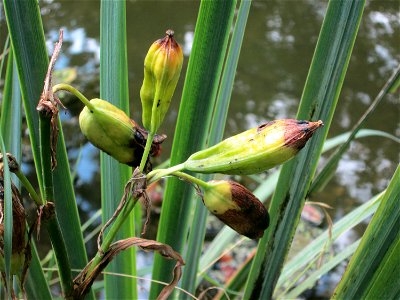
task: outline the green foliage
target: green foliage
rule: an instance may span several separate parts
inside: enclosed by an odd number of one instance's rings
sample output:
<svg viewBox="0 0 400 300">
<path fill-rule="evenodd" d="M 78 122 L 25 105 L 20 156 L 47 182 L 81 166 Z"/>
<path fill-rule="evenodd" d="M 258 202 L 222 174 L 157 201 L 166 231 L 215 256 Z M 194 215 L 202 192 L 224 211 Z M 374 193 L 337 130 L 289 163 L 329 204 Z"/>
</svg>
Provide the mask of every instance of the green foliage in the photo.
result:
<svg viewBox="0 0 400 300">
<path fill-rule="evenodd" d="M 398 228 L 400 221 L 400 207 L 399 203 L 400 195 L 400 166 L 399 164 L 385 193 L 381 202 L 364 235 L 341 280 L 333 295 L 333 299 L 347 299 L 352 298 L 373 299 L 378 294 L 387 299 L 392 299 L 396 298 L 400 290 L 398 276 L 394 276 L 398 267 L 399 242 L 400 234 Z"/>
<path fill-rule="evenodd" d="M 100 86 L 100 97 L 115 105 L 129 115 L 128 71 L 127 66 L 126 39 L 126 10 L 124 1 L 101 1 L 101 8 L 100 41 L 101 53 Z M 116 209 L 123 194 L 124 186 L 130 176 L 131 171 L 129 167 L 121 164 L 105 153 L 101 153 L 101 174 L 102 216 L 103 224 L 112 216 Z M 132 299 L 137 298 L 136 281 L 134 278 L 117 277 L 105 275 L 105 289 L 107 298 L 121 298 L 126 297 Z M 135 249 L 133 248 L 118 256 L 109 266 L 107 270 L 110 272 L 119 272 L 125 274 L 136 275 Z M 117 239 L 134 236 L 135 231 L 133 217 L 130 217 L 120 230 Z"/>
<path fill-rule="evenodd" d="M 257 204 L 256 197 L 264 202 L 274 193 L 270 207 L 271 224 L 258 244 L 256 256 L 251 254 L 228 283 L 221 283 L 208 276 L 208 270 L 238 237 L 238 233 L 225 226 L 205 250 L 204 244 L 208 212 L 197 194 L 206 193 L 214 174 L 196 175 L 182 172 L 184 161 L 195 152 L 217 144 L 222 139 L 251 1 L 201 1 L 195 31 L 194 41 L 186 75 L 169 164 L 170 168 L 143 173 L 155 132 L 141 131 L 147 141 L 139 169 L 134 170 L 101 152 L 101 171 L 102 219 L 104 224 L 116 214 L 114 221 L 105 232 L 101 248 L 84 272 L 78 273 L 88 264 L 82 233 L 96 218 L 97 214 L 81 227 L 61 123 L 55 120 L 60 130 L 56 155 L 59 164 L 53 172 L 51 165 L 51 118 L 37 113 L 36 107 L 42 91 L 48 63 L 39 5 L 35 0 L 17 1 L 3 0 L 11 44 L 8 56 L 0 119 L 0 146 L 2 154 L 9 150 L 21 162 L 21 143 L 22 97 L 41 200 L 45 202 L 55 202 L 56 214 L 43 223 L 52 242 L 51 254 L 41 264 L 34 244 L 26 287 L 28 299 L 52 299 L 50 288 L 54 275 L 60 279 L 64 297 L 69 297 L 93 274 L 94 290 L 103 290 L 106 298 L 138 298 L 136 275 L 150 274 L 149 267 L 136 271 L 136 253 L 131 246 L 136 245 L 158 252 L 175 260 L 167 260 L 159 254 L 155 254 L 150 295 L 151 300 L 161 294 L 162 300 L 171 293 L 180 276 L 181 252 L 186 262 L 181 281 L 181 288 L 195 295 L 203 279 L 226 290 L 231 297 L 242 296 L 246 299 L 295 298 L 314 285 L 321 276 L 353 255 L 348 267 L 333 297 L 338 299 L 357 298 L 373 299 L 379 296 L 394 298 L 399 292 L 399 278 L 392 276 L 399 264 L 399 223 L 400 171 L 398 167 L 387 190 L 345 215 L 284 263 L 296 230 L 302 209 L 308 196 L 328 183 L 344 153 L 355 138 L 378 136 L 400 143 L 399 138 L 385 132 L 363 129 L 364 123 L 387 93 L 398 87 L 400 68 L 396 70 L 363 116 L 351 131 L 326 140 L 346 73 L 364 7 L 364 1 L 330 1 L 324 19 L 296 118 L 316 121 L 321 119 L 325 124 L 296 157 L 267 177 L 251 175 L 258 186 L 253 193 L 246 191 Z M 100 13 L 100 97 L 129 115 L 128 66 L 126 29 L 126 3 L 122 1 L 102 1 Z M 150 205 L 144 191 L 146 185 L 169 175 L 180 177 L 198 187 L 195 193 L 191 185 L 176 178 L 169 178 L 165 189 L 157 242 L 132 238 L 140 231 L 134 226 L 141 218 L 141 208 L 136 204 L 141 197 L 146 208 Z M 12 242 L 12 220 L 11 181 L 17 181 L 4 161 L 4 247 L 5 277 L 9 287 L 13 279 L 10 273 Z M 330 245 L 346 231 L 368 219 L 375 213 L 362 239 L 353 243 L 341 252 L 326 258 Z M 319 174 L 314 176 L 321 153 L 337 148 Z M 162 292 L 158 281 L 170 282 L 174 283 Z M 0 73 L 5 62 L 7 43 L 2 54 Z M 156 105 L 154 92 L 149 99 L 152 111 Z M 325 257 L 321 268 L 314 269 L 315 262 Z M 298 284 L 297 278 L 309 271 L 307 278 Z M 103 281 L 96 277 L 107 265 Z M 167 71 L 162 69 L 160 74 L 167 85 Z M 189 299 L 189 294 L 180 294 L 171 297 Z M 52 269 L 44 277 L 43 266 Z M 94 236 L 100 228 L 95 228 L 87 237 Z M 68 89 L 82 100 L 83 95 Z M 173 76 L 174 89 L 179 77 Z M 216 298 L 227 298 L 221 291 Z M 89 106 L 86 110 L 87 117 L 92 113 Z M 170 104 L 166 101 L 161 115 Z M 240 193 L 236 193 L 229 203 L 233 202 Z M 87 297 L 94 299 L 94 293 L 89 293 Z M 174 91 L 168 90 L 168 100 Z M 226 189 L 219 191 L 225 196 Z"/>
<path fill-rule="evenodd" d="M 304 201 L 319 159 L 324 141 L 327 135 L 345 75 L 364 7 L 364 1 L 331 1 L 328 6 L 311 65 L 297 115 L 298 119 L 322 120 L 326 126 L 314 136 L 300 154 L 283 166 L 274 196 L 271 202 L 270 211 L 272 222 L 269 229 L 260 241 L 249 278 L 247 282 L 244 299 L 270 299 L 288 251 L 299 220 Z"/>
<path fill-rule="evenodd" d="M 202 1 L 200 7 L 195 31 L 195 35 L 184 86 L 172 149 L 170 165 L 174 165 L 182 162 L 191 154 L 205 146 L 221 73 L 234 13 L 236 1 Z M 180 253 L 183 249 L 188 228 L 188 220 L 191 213 L 192 204 L 190 200 L 193 191 L 190 186 L 175 178 L 168 179 L 165 192 L 158 233 L 157 240 L 168 244 Z M 154 263 L 153 279 L 169 282 L 173 264 L 156 255 Z M 159 294 L 160 286 L 152 283 L 150 298 L 154 298 Z M 179 211 L 179 218 L 175 217 Z"/>
<path fill-rule="evenodd" d="M 39 8 L 37 2 L 33 0 L 18 2 L 5 0 L 4 5 L 7 22 L 19 75 L 22 96 L 32 149 L 40 189 L 42 194 L 44 193 L 44 188 L 42 176 L 42 171 L 40 159 L 39 138 L 39 118 L 36 109 L 43 87 L 43 83 L 48 65 L 48 60 Z M 86 254 L 80 229 L 80 225 L 73 187 L 70 175 L 70 169 L 65 147 L 65 143 L 61 127 L 61 122 L 57 122 L 60 129 L 58 140 L 57 155 L 58 167 L 54 170 L 53 175 L 54 191 L 63 191 L 54 194 L 55 198 L 56 208 L 63 236 L 66 241 L 66 244 L 71 261 L 71 267 L 76 269 L 83 268 L 87 262 Z M 30 27 L 30 31 L 25 29 Z"/>
</svg>

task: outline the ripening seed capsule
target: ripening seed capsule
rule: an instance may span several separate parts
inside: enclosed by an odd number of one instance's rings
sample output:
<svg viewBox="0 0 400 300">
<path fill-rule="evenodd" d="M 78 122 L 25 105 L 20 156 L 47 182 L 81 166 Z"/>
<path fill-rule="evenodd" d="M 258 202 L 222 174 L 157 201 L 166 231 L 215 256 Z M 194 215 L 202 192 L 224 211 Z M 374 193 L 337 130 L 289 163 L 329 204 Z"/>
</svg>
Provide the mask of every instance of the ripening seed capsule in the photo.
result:
<svg viewBox="0 0 400 300">
<path fill-rule="evenodd" d="M 140 93 L 142 105 L 142 121 L 145 128 L 149 131 L 155 133 L 158 129 L 163 120 L 168 109 L 180 75 L 183 61 L 183 53 L 180 46 L 173 37 L 174 33 L 172 30 L 168 30 L 165 37 L 154 42 L 147 53 L 144 63 L 144 78 Z"/>
<path fill-rule="evenodd" d="M 269 122 L 226 139 L 214 146 L 204 150 L 192 154 L 184 164 L 184 169 L 200 173 L 248 174 L 254 174 L 259 173 L 283 163 L 292 158 L 302 149 L 313 134 L 315 130 L 323 125 L 322 121 L 313 122 L 290 119 L 282 119 Z"/>
<path fill-rule="evenodd" d="M 93 106 L 92 110 L 85 106 L 79 116 L 79 123 L 82 132 L 93 145 L 110 155 L 120 162 L 132 166 L 137 166 L 139 165 L 147 137 L 147 132 L 138 125 L 135 121 L 131 119 L 121 110 L 107 101 L 99 99 L 93 99 L 89 101 Z M 154 157 L 160 150 L 160 145 L 166 136 L 160 136 L 156 135 L 154 139 L 150 154 Z"/>
<path fill-rule="evenodd" d="M 21 200 L 21 196 L 18 190 L 14 184 L 12 184 L 12 205 L 13 219 L 12 242 L 12 247 L 11 262 L 10 273 L 14 275 L 21 275 L 22 270 L 26 259 L 26 255 L 31 255 L 27 252 L 31 249 L 27 248 L 28 242 L 26 234 L 26 217 L 24 208 Z M 0 271 L 5 273 L 4 254 L 4 224 L 0 222 Z M 4 190 L 3 186 L 4 182 L 3 178 L 0 174 L 0 201 L 1 215 L 3 216 L 4 212 Z M 3 217 L 2 221 L 4 221 Z"/>
<path fill-rule="evenodd" d="M 203 201 L 208 210 L 224 223 L 239 233 L 253 239 L 261 238 L 265 230 L 269 224 L 269 215 L 267 210 L 261 202 L 255 197 L 253 193 L 238 183 L 233 181 L 218 180 L 208 181 L 209 187 L 205 189 L 203 196 Z"/>
</svg>

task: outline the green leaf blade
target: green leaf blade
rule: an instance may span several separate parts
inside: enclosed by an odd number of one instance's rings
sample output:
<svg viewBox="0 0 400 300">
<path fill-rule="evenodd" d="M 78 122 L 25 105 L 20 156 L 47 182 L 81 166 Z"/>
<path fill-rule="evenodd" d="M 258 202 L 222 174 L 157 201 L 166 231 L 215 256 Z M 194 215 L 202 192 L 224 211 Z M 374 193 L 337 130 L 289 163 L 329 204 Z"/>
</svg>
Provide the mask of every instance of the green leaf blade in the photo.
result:
<svg viewBox="0 0 400 300">
<path fill-rule="evenodd" d="M 346 269 L 345 273 L 335 291 L 333 297 L 335 299 L 344 299 L 357 298 L 364 299 L 366 294 L 370 292 L 375 283 L 375 279 L 381 271 L 387 259 L 386 255 L 399 248 L 397 244 L 398 243 L 400 220 L 400 206 L 398 202 L 400 198 L 400 165 L 398 165 L 394 175 L 373 218 L 367 228 L 364 234 L 360 244 Z M 396 284 L 398 276 L 392 276 L 387 283 L 386 293 L 394 295 L 398 294 L 399 288 Z M 376 291 L 371 292 L 376 293 Z"/>
<path fill-rule="evenodd" d="M 364 7 L 364 1 L 330 1 L 327 10 L 303 93 L 297 116 L 298 119 L 321 120 L 325 123 L 325 127 L 317 132 L 298 156 L 283 166 L 275 193 L 272 200 L 270 209 L 271 223 L 264 236 L 260 241 L 249 278 L 246 285 L 244 299 L 270 299 L 271 297 L 297 225 L 309 186 L 317 165 L 324 141 L 327 135 L 347 68 Z"/>
<path fill-rule="evenodd" d="M 37 104 L 43 88 L 43 84 L 48 65 L 48 59 L 39 6 L 36 0 L 22 1 L 16 1 L 4 0 L 6 18 L 19 75 L 22 96 L 32 149 L 40 190 L 43 196 L 43 185 L 39 146 L 39 118 L 36 109 Z M 87 262 L 86 251 L 84 246 L 72 183 L 70 176 L 70 169 L 62 133 L 61 122 L 57 122 L 60 130 L 57 149 L 57 156 L 58 166 L 53 174 L 56 211 L 71 263 L 72 269 L 83 269 Z"/>
<path fill-rule="evenodd" d="M 236 1 L 202 1 L 196 25 L 192 51 L 190 56 L 174 138 L 171 155 L 171 166 L 183 162 L 189 155 L 205 146 L 214 105 L 226 50 L 229 34 L 232 24 Z M 190 199 L 193 193 L 192 187 L 176 179 L 172 178 L 167 181 L 157 239 L 158 241 L 169 244 L 175 251 L 182 252 L 188 229 L 188 221 L 192 206 Z M 171 280 L 174 263 L 166 260 L 157 254 L 154 262 L 153 279 L 169 282 Z M 149 298 L 156 298 L 162 287 L 157 284 L 152 284 Z"/>
<path fill-rule="evenodd" d="M 7 151 L 4 143 L 2 135 L 0 133 L 0 147 L 1 153 L 5 159 L 3 159 L 4 169 L 3 179 L 4 197 L 3 202 L 4 200 L 4 219 L 3 223 L 4 229 L 3 237 L 4 249 L 5 275 L 5 279 L 7 283 L 9 296 L 11 300 L 10 288 L 12 285 L 11 267 L 12 245 L 13 219 L 12 201 L 11 180 L 11 176 L 10 171 L 8 165 L 8 160 L 6 159 L 6 155 Z"/>
<path fill-rule="evenodd" d="M 233 33 L 224 67 L 212 120 L 208 141 L 208 147 L 217 144 L 223 137 L 234 81 L 246 24 L 251 4 L 252 1 L 242 1 L 239 7 L 236 21 Z M 206 231 L 206 223 L 208 211 L 202 202 L 198 200 L 199 195 L 193 195 L 191 201 L 196 202 L 195 206 L 193 220 L 193 224 L 190 229 L 188 241 L 186 260 L 186 266 L 183 273 L 181 287 L 189 292 L 194 293 L 196 288 L 196 279 L 198 271 L 199 262 L 202 251 L 203 243 Z M 213 179 L 214 175 L 203 175 L 199 177 L 205 181 Z"/>
<path fill-rule="evenodd" d="M 128 80 L 126 42 L 126 3 L 123 1 L 102 1 L 100 11 L 101 16 L 100 33 L 100 97 L 123 110 L 129 115 L 129 103 Z M 122 197 L 125 184 L 130 179 L 130 167 L 121 164 L 111 157 L 102 152 L 100 157 L 101 165 L 101 180 L 102 214 L 103 225 L 113 215 Z M 137 298 L 136 279 L 118 276 L 106 275 L 104 280 L 105 288 L 105 294 L 107 299 L 120 299 L 124 298 L 133 299 Z M 135 249 L 132 248 L 123 252 L 113 259 L 106 270 L 110 272 L 121 273 L 131 275 L 136 275 Z M 117 240 L 134 236 L 135 232 L 134 227 L 133 214 L 131 214 L 122 226 L 117 235 Z"/>
<path fill-rule="evenodd" d="M 8 151 L 13 154 L 17 161 L 21 163 L 21 138 L 22 112 L 22 105 L 19 81 L 16 64 L 13 55 L 12 49 L 10 49 L 4 87 L 2 106 L 2 113 L 0 122 L 1 132 L 5 141 L 5 146 Z M 26 291 L 29 298 L 36 299 L 51 299 L 51 295 L 43 272 L 40 265 L 39 259 L 34 241 L 31 241 L 32 257 L 31 263 L 28 271 L 26 285 Z M 18 188 L 20 185 L 20 181 L 13 181 Z M 16 178 L 16 176 L 12 176 L 12 178 Z"/>
</svg>

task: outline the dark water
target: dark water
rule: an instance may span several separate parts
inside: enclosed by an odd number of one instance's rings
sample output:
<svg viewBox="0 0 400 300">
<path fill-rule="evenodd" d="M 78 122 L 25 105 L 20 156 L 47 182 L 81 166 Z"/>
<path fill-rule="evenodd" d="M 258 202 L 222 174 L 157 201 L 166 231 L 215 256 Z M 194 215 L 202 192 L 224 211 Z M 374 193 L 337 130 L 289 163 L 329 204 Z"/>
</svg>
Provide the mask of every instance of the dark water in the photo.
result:
<svg viewBox="0 0 400 300">
<path fill-rule="evenodd" d="M 254 1 L 250 13 L 236 76 L 225 136 L 229 136 L 269 120 L 280 118 L 291 118 L 295 116 L 326 7 L 327 1 Z M 334 136 L 350 129 L 367 108 L 400 61 L 400 42 L 399 1 L 368 1 L 365 10 L 329 136 Z M 77 72 L 77 79 L 71 83 L 89 98 L 99 97 L 99 15 L 100 5 L 98 1 L 49 1 L 39 1 L 49 52 L 57 39 L 59 28 L 64 28 L 64 44 L 56 68 L 75 67 Z M 130 97 L 132 117 L 139 122 L 141 114 L 139 91 L 143 77 L 143 60 L 148 48 L 153 41 L 163 36 L 166 29 L 171 28 L 175 30 L 175 38 L 182 44 L 185 55 L 185 71 L 191 45 L 199 3 L 195 1 L 128 1 L 127 6 L 127 29 Z M 325 190 L 317 195 L 314 200 L 328 203 L 334 207 L 333 218 L 338 218 L 386 187 L 399 161 L 399 145 L 378 136 L 355 141 L 340 163 L 336 174 Z M 72 168 L 81 149 L 81 158 L 76 167 L 77 174 L 75 182 L 77 198 L 84 221 L 100 207 L 99 155 L 97 150 L 85 141 L 79 132 L 77 117 L 82 105 L 67 97 L 68 112 L 63 115 L 65 132 Z M 387 96 L 367 123 L 366 128 L 382 130 L 400 136 L 399 98 L 397 94 Z M 184 75 L 182 74 L 169 114 L 162 129 L 170 138 L 164 143 L 162 159 L 168 158 L 170 151 Z M 0 47 L 4 42 L 6 29 L 3 11 L 1 13 L 0 26 Z M 24 169 L 29 170 L 29 164 L 24 164 Z"/>
</svg>

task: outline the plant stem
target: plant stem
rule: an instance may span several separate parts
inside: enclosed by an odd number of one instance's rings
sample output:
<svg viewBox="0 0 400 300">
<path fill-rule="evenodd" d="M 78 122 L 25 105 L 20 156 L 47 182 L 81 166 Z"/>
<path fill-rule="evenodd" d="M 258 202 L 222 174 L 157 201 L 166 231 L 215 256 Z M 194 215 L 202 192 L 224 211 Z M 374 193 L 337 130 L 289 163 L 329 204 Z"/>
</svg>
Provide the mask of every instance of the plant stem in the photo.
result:
<svg viewBox="0 0 400 300">
<path fill-rule="evenodd" d="M 50 142 L 51 138 L 51 116 L 49 116 L 45 110 L 39 110 L 40 138 L 40 149 L 42 172 L 44 187 L 44 193 L 42 198 L 45 205 L 43 210 L 44 224 L 51 240 L 52 246 L 54 250 L 60 275 L 62 289 L 65 297 L 67 298 L 70 296 L 73 289 L 73 283 L 70 263 L 64 239 L 57 218 L 54 205 L 52 202 L 54 201 L 53 180 L 52 176 L 51 153 L 51 147 Z"/>
<path fill-rule="evenodd" d="M 149 184 L 158 180 L 175 172 L 180 171 L 184 169 L 184 164 L 182 163 L 183 164 L 179 164 L 166 169 L 160 169 L 154 170 L 147 174 L 147 177 L 146 175 Z"/>
<path fill-rule="evenodd" d="M 105 236 L 103 241 L 101 245 L 101 249 L 103 253 L 107 251 L 113 240 L 120 228 L 127 218 L 137 202 L 138 198 L 129 199 L 127 203 L 124 207 L 111 226 L 108 232 Z M 155 133 L 150 132 L 147 139 L 144 152 L 141 161 L 140 166 L 140 170 L 142 173 L 146 164 L 151 147 Z M 90 274 L 92 271 L 101 261 L 103 254 L 98 251 L 91 264 L 87 273 Z"/>
<path fill-rule="evenodd" d="M 53 206 L 54 213 L 48 218 L 43 222 L 49 235 L 54 252 L 57 264 L 62 288 L 63 292 L 65 298 L 70 298 L 73 290 L 73 281 L 71 272 L 71 268 L 65 243 L 58 220 L 57 220 L 54 207 Z"/>
<path fill-rule="evenodd" d="M 96 109 L 94 107 L 86 97 L 76 89 L 70 85 L 68 84 L 62 83 L 54 86 L 53 85 L 52 92 L 55 93 L 59 91 L 67 91 L 73 94 L 86 106 L 92 111 Z"/>
<path fill-rule="evenodd" d="M 42 197 L 44 204 L 48 201 L 54 201 L 53 186 L 52 169 L 51 158 L 52 154 L 51 153 L 51 147 L 50 143 L 51 137 L 51 130 L 50 117 L 46 115 L 46 112 L 40 112 L 40 117 L 39 121 L 40 129 L 40 151 L 42 170 L 42 175 L 44 187 L 44 193 Z"/>
<path fill-rule="evenodd" d="M 33 199 L 37 206 L 41 206 L 44 205 L 44 202 L 36 192 L 35 190 L 28 179 L 26 177 L 19 169 L 15 174 L 21 182 L 30 195 L 32 199 Z"/>
<path fill-rule="evenodd" d="M 185 179 L 206 189 L 207 189 L 211 186 L 208 183 L 200 179 L 183 172 L 176 171 L 171 174 L 174 175 L 180 178 Z"/>
<path fill-rule="evenodd" d="M 156 132 L 149 132 L 146 142 L 146 143 L 143 155 L 141 160 L 140 167 L 139 167 L 141 172 L 143 172 L 145 166 L 148 158 L 151 147 L 155 133 Z"/>
</svg>

